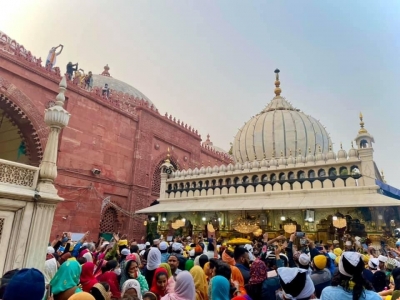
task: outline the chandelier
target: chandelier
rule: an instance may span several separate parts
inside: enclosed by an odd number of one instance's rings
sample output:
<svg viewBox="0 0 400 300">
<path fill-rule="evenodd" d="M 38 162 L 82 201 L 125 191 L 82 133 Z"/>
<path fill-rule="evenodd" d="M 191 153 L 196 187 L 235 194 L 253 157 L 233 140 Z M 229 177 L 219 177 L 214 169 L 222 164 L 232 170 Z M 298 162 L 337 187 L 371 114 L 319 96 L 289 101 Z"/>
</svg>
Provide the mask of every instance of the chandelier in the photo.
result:
<svg viewBox="0 0 400 300">
<path fill-rule="evenodd" d="M 232 222 L 232 227 L 234 230 L 239 232 L 243 234 L 247 234 L 252 233 L 258 230 L 259 229 L 259 225 L 257 221 L 258 220 L 253 219 L 249 217 L 238 217 L 237 219 Z"/>
</svg>

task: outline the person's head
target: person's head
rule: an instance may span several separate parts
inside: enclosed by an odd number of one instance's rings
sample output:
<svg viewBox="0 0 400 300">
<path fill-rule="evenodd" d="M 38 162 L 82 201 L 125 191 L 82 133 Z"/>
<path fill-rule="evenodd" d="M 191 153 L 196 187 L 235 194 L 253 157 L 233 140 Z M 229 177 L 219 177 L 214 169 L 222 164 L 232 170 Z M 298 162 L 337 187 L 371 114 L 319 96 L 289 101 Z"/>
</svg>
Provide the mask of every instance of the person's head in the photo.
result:
<svg viewBox="0 0 400 300">
<path fill-rule="evenodd" d="M 378 256 L 379 266 L 378 265 L 379 269 L 380 270 L 384 271 L 386 269 L 385 265 L 388 259 L 386 256 L 380 255 Z"/>
<path fill-rule="evenodd" d="M 5 289 L 5 291 L 2 300 L 22 300 L 26 299 L 35 300 L 41 300 L 45 292 L 45 279 L 43 274 L 38 270 L 33 268 L 29 269 L 25 268 L 18 271 L 11 279 Z"/>
<path fill-rule="evenodd" d="M 323 270 L 327 265 L 327 257 L 325 255 L 321 254 L 314 256 L 312 263 L 312 265 L 313 269 L 318 271 L 319 270 Z"/>
<path fill-rule="evenodd" d="M 164 242 L 159 243 L 158 247 L 161 253 L 167 253 L 168 249 L 168 245 L 167 242 L 163 241 Z"/>
<path fill-rule="evenodd" d="M 78 258 L 77 259 L 77 260 L 80 264 L 81 265 L 85 264 L 87 261 L 88 260 L 84 257 L 80 257 Z"/>
<path fill-rule="evenodd" d="M 175 273 L 179 266 L 179 262 L 178 258 L 175 254 L 171 254 L 168 259 L 168 263 L 170 267 L 173 274 L 175 274 Z"/>
<path fill-rule="evenodd" d="M 209 260 L 208 256 L 204 254 L 202 254 L 199 258 L 199 264 L 201 268 L 204 268 L 204 266 Z"/>
<path fill-rule="evenodd" d="M 108 88 L 108 84 L 106 82 L 105 84 L 105 88 Z"/>
<path fill-rule="evenodd" d="M 157 300 L 157 296 L 154 293 L 150 292 L 146 292 L 143 296 L 143 300 Z"/>
<path fill-rule="evenodd" d="M 13 276 L 19 272 L 19 269 L 13 269 L 15 270 L 11 270 L 5 273 L 1 279 L 0 292 L 0 299 L 3 299 L 3 296 L 6 288 L 9 283 L 13 277 Z"/>
<path fill-rule="evenodd" d="M 379 260 L 377 258 L 371 257 L 368 262 L 368 268 L 371 270 L 376 271 L 378 268 L 379 264 Z"/>
<path fill-rule="evenodd" d="M 346 241 L 345 244 L 345 251 L 349 251 L 353 250 L 353 246 L 351 241 Z"/>
<path fill-rule="evenodd" d="M 129 260 L 126 264 L 125 269 L 126 275 L 129 279 L 130 278 L 136 279 L 138 276 L 139 270 L 139 266 L 137 261 L 135 260 Z"/>
<path fill-rule="evenodd" d="M 231 267 L 227 263 L 221 262 L 218 264 L 217 264 L 214 270 L 214 272 L 213 277 L 219 275 L 224 277 L 230 281 L 232 273 Z"/>
<path fill-rule="evenodd" d="M 109 284 L 105 282 L 100 282 L 102 283 L 97 283 L 91 288 L 90 293 L 96 300 L 107 300 L 111 299 L 111 292 Z"/>
<path fill-rule="evenodd" d="M 214 277 L 215 275 L 217 266 L 220 262 L 221 261 L 215 258 L 211 258 L 209 261 L 209 269 L 210 277 Z"/>
<path fill-rule="evenodd" d="M 114 260 L 111 260 L 107 262 L 105 268 L 106 271 L 113 271 L 118 275 L 119 275 L 121 270 L 120 270 L 118 261 Z"/>
<path fill-rule="evenodd" d="M 249 253 L 247 249 L 241 246 L 237 246 L 234 250 L 234 258 L 236 262 L 236 263 L 241 264 L 247 267 L 249 267 L 250 264 Z"/>
<path fill-rule="evenodd" d="M 134 279 L 130 279 L 126 281 L 125 281 L 123 285 L 122 284 L 121 294 L 122 296 L 126 295 L 133 296 L 137 296 L 138 298 L 142 298 L 141 289 L 140 285 L 138 281 Z"/>
<path fill-rule="evenodd" d="M 130 249 L 130 253 L 139 253 L 139 249 L 138 245 L 131 245 Z"/>
<path fill-rule="evenodd" d="M 307 254 L 304 253 L 300 254 L 300 255 L 298 259 L 298 267 L 302 269 L 308 269 L 309 267 L 310 262 L 310 258 Z"/>
<path fill-rule="evenodd" d="M 167 270 L 164 269 L 164 268 L 160 268 L 156 270 L 155 276 L 156 284 L 158 289 L 163 291 L 166 289 L 168 280 Z"/>
<path fill-rule="evenodd" d="M 308 274 L 306 269 L 282 267 L 277 269 L 278 274 L 281 287 L 283 291 L 285 299 L 290 299 L 294 298 L 299 299 L 309 299 L 314 294 L 315 288 L 313 282 Z"/>
<path fill-rule="evenodd" d="M 120 253 L 121 253 L 121 259 L 125 259 L 127 256 L 131 254 L 130 250 L 127 248 L 123 248 Z"/>
<path fill-rule="evenodd" d="M 339 258 L 338 271 L 334 276 L 332 280 L 332 286 L 341 286 L 349 292 L 350 288 L 349 284 L 351 280 L 353 285 L 353 300 L 359 300 L 365 289 L 371 290 L 373 289 L 370 283 L 363 278 L 362 274 L 365 266 L 360 254 L 357 252 L 347 251 Z"/>
<path fill-rule="evenodd" d="M 400 268 L 396 268 L 392 271 L 392 275 L 394 286 L 394 290 L 400 290 Z"/>
</svg>

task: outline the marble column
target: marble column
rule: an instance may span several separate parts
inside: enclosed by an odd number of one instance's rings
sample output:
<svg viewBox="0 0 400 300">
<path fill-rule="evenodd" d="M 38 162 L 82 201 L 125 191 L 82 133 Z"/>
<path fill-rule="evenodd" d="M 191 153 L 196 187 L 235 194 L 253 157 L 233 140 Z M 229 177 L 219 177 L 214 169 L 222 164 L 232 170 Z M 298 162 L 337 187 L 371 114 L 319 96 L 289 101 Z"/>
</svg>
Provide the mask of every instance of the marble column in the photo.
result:
<svg viewBox="0 0 400 300">
<path fill-rule="evenodd" d="M 63 108 L 65 100 L 65 93 L 67 86 L 65 75 L 59 85 L 59 92 L 56 98 L 55 105 L 45 110 L 45 114 L 44 119 L 50 130 L 42 161 L 39 167 L 39 181 L 36 189 L 36 193 L 33 202 L 33 213 L 30 225 L 28 239 L 23 263 L 24 267 L 32 268 L 33 267 L 42 270 L 44 269 L 45 257 L 56 206 L 63 199 L 58 196 L 54 183 L 57 176 L 57 159 L 59 139 L 59 135 L 62 129 L 68 125 L 70 114 Z"/>
<path fill-rule="evenodd" d="M 48 245 L 50 233 L 54 215 L 56 204 L 40 203 L 36 203 L 34 207 L 34 212 L 29 233 L 29 238 L 28 243 L 26 249 L 24 265 L 26 267 L 39 269 L 43 272 L 45 259 L 46 250 Z"/>
</svg>

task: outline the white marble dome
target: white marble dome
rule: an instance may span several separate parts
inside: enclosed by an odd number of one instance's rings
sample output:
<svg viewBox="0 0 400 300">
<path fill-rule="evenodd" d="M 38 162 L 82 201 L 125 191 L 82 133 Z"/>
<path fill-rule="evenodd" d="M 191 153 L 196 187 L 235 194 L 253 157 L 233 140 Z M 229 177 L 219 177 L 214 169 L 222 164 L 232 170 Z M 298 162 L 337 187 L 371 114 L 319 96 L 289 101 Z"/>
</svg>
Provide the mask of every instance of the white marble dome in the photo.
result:
<svg viewBox="0 0 400 300">
<path fill-rule="evenodd" d="M 291 152 L 297 156 L 298 154 L 314 156 L 319 152 L 319 146 L 322 154 L 328 154 L 331 143 L 329 135 L 324 127 L 319 121 L 295 108 L 284 98 L 280 96 L 281 91 L 279 77 L 279 70 L 276 70 L 277 78 L 275 82 L 276 87 L 275 92 L 276 95 L 261 113 L 253 117 L 240 129 L 235 138 L 233 144 L 233 155 L 236 162 L 242 162 L 266 159 L 270 160 L 274 157 L 276 159 L 282 156 L 289 157 Z"/>
</svg>

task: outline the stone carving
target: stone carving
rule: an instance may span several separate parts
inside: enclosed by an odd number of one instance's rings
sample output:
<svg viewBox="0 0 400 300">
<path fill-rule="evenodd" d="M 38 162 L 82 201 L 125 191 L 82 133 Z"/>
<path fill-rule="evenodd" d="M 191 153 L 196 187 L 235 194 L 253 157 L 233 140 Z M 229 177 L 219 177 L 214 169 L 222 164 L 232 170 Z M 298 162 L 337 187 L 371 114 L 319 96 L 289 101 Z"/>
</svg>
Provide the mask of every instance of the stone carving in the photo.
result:
<svg viewBox="0 0 400 300">
<path fill-rule="evenodd" d="M 30 187 L 34 187 L 35 181 L 36 176 L 35 176 L 38 171 L 37 169 L 26 168 L 13 165 L 9 162 L 6 163 L 0 160 L 0 183 L 7 183 L 21 186 Z"/>
</svg>

